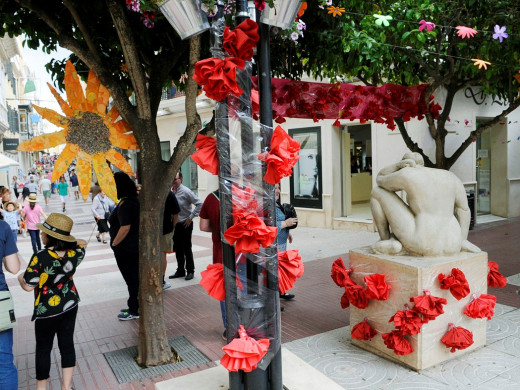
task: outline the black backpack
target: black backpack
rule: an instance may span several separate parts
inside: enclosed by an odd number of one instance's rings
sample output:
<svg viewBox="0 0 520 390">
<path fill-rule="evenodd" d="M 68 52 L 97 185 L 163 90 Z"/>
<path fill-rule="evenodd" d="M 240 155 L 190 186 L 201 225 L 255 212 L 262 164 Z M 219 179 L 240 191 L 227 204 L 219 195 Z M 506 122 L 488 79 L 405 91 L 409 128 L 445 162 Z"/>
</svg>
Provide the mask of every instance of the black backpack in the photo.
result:
<svg viewBox="0 0 520 390">
<path fill-rule="evenodd" d="M 286 219 L 291 218 L 297 218 L 297 214 L 294 208 L 291 204 L 290 204 L 285 203 L 281 205 L 281 210 L 282 210 L 284 214 Z M 296 228 L 298 223 L 296 223 L 296 224 L 290 227 L 286 227 L 289 229 L 293 229 Z"/>
</svg>

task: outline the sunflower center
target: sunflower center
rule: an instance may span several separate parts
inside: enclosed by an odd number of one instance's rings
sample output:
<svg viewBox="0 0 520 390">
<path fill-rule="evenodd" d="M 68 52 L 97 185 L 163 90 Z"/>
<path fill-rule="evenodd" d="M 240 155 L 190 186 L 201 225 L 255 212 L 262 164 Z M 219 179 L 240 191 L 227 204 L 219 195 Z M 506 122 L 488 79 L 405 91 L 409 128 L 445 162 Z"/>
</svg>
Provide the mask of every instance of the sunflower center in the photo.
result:
<svg viewBox="0 0 520 390">
<path fill-rule="evenodd" d="M 111 147 L 111 143 L 109 139 L 110 132 L 107 126 L 105 125 L 101 116 L 97 114 L 89 112 L 85 112 L 79 117 L 73 117 L 69 122 L 68 127 L 67 142 L 79 145 L 82 150 L 92 155 L 96 153 L 106 153 Z"/>
</svg>

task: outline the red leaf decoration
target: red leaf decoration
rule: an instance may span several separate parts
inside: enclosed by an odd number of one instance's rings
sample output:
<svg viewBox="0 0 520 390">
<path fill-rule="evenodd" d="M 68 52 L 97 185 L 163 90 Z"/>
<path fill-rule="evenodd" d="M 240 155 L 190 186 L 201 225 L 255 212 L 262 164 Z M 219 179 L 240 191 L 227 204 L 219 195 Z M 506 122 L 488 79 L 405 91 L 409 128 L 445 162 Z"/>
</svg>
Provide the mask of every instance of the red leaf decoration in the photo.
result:
<svg viewBox="0 0 520 390">
<path fill-rule="evenodd" d="M 438 316 L 444 313 L 443 305 L 447 304 L 446 299 L 438 297 L 432 296 L 429 290 L 424 290 L 424 295 L 414 297 L 410 298 L 410 302 L 413 302 L 415 306 L 413 309 L 423 315 L 423 323 L 427 323 L 429 320 L 433 320 Z"/>
<path fill-rule="evenodd" d="M 363 277 L 366 285 L 366 294 L 368 299 L 372 299 L 379 300 L 383 301 L 388 299 L 390 290 L 391 290 L 391 286 L 385 282 L 385 275 L 381 274 L 374 274 Z"/>
<path fill-rule="evenodd" d="M 478 298 L 475 293 L 472 296 L 472 300 L 466 307 L 464 314 L 472 318 L 486 318 L 486 316 L 489 321 L 493 317 L 494 313 L 494 308 L 496 304 L 496 297 L 492 295 L 486 294 L 481 294 Z"/>
<path fill-rule="evenodd" d="M 258 25 L 254 20 L 248 18 L 248 19 L 241 23 L 232 31 L 229 27 L 225 27 L 223 41 L 223 48 L 230 57 L 237 57 L 245 61 L 250 61 L 253 56 L 253 49 L 256 47 L 259 40 Z"/>
<path fill-rule="evenodd" d="M 488 287 L 502 288 L 506 286 L 507 284 L 507 280 L 499 271 L 499 267 L 497 263 L 492 261 L 488 261 Z"/>
<path fill-rule="evenodd" d="M 280 126 L 277 126 L 273 132 L 270 151 L 262 153 L 257 155 L 258 159 L 267 163 L 267 171 L 263 178 L 265 182 L 273 185 L 279 183 L 282 178 L 291 175 L 293 167 L 300 158 L 298 154 L 300 149 L 300 144 L 289 136 Z"/>
<path fill-rule="evenodd" d="M 401 331 L 393 330 L 391 332 L 382 334 L 382 337 L 387 348 L 392 349 L 396 355 L 404 356 L 414 352 L 413 348 L 411 344 L 404 336 Z"/>
<path fill-rule="evenodd" d="M 228 95 L 232 94 L 239 97 L 243 92 L 236 82 L 236 68 L 243 69 L 245 65 L 244 61 L 238 58 L 234 57 L 222 59 L 212 57 L 197 62 L 195 65 L 195 72 L 193 78 L 198 84 L 202 86 L 207 96 L 212 99 L 218 101 L 224 100 Z"/>
<path fill-rule="evenodd" d="M 201 272 L 201 279 L 200 283 L 203 288 L 207 291 L 210 296 L 220 301 L 225 301 L 225 289 L 224 280 L 223 265 L 221 262 L 216 264 L 209 264 L 206 270 Z"/>
<path fill-rule="evenodd" d="M 360 309 L 365 309 L 368 305 L 368 299 L 366 295 L 366 290 L 361 286 L 355 284 L 353 285 L 345 287 L 345 292 L 346 296 L 351 304 L 356 307 Z"/>
<path fill-rule="evenodd" d="M 236 242 L 235 249 L 235 253 L 255 253 L 259 252 L 261 246 L 265 248 L 270 246 L 276 238 L 277 232 L 277 228 L 268 226 L 253 212 L 243 212 L 235 215 L 234 224 L 224 232 L 224 237 L 229 244 L 233 246 Z"/>
<path fill-rule="evenodd" d="M 353 339 L 364 340 L 371 340 L 378 332 L 369 324 L 367 319 L 365 317 L 364 321 L 363 321 L 359 323 L 354 326 L 353 327 L 351 331 L 351 335 Z"/>
<path fill-rule="evenodd" d="M 219 169 L 218 153 L 217 148 L 216 139 L 212 137 L 209 137 L 199 133 L 197 137 L 195 146 L 198 150 L 190 156 L 197 164 L 200 168 L 206 170 L 214 175 L 218 175 Z"/>
<path fill-rule="evenodd" d="M 349 275 L 353 272 L 352 268 L 346 269 L 343 261 L 341 257 L 333 261 L 331 272 L 331 277 L 336 285 L 340 287 L 345 287 L 349 285 L 356 285 L 351 279 Z"/>
<path fill-rule="evenodd" d="M 445 290 L 449 289 L 453 296 L 458 300 L 459 300 L 467 296 L 470 292 L 470 288 L 464 273 L 458 268 L 453 268 L 450 275 L 445 275 L 441 273 L 438 275 L 438 279 L 440 282 L 440 288 Z"/>
<path fill-rule="evenodd" d="M 269 347 L 270 342 L 267 338 L 256 340 L 248 336 L 242 324 L 238 331 L 240 337 L 234 339 L 221 349 L 226 353 L 219 362 L 229 371 L 236 371 L 241 370 L 245 372 L 250 372 L 258 367 L 257 365 L 267 352 Z"/>
<path fill-rule="evenodd" d="M 279 290 L 282 294 L 285 293 L 292 288 L 297 278 L 302 277 L 304 270 L 304 265 L 298 252 L 298 250 L 290 250 L 288 251 L 283 251 L 278 253 L 278 270 L 279 286 Z"/>
<path fill-rule="evenodd" d="M 404 334 L 407 335 L 414 335 L 420 333 L 423 322 L 418 312 L 414 310 L 410 310 L 409 306 L 405 303 L 405 310 L 398 311 L 390 318 L 389 323 L 393 322 L 396 328 Z"/>
<path fill-rule="evenodd" d="M 450 352 L 453 353 L 458 349 L 461 350 L 465 349 L 472 345 L 474 341 L 472 332 L 462 327 L 455 327 L 453 323 L 450 323 L 448 332 L 442 337 L 441 341 L 447 348 L 451 348 Z"/>
</svg>

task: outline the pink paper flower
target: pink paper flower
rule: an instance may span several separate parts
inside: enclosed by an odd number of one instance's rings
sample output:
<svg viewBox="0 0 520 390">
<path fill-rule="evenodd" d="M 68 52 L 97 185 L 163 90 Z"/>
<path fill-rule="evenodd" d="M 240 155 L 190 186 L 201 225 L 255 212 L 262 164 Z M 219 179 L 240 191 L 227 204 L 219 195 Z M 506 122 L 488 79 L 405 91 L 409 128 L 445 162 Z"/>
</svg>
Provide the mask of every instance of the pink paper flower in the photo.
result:
<svg viewBox="0 0 520 390">
<path fill-rule="evenodd" d="M 421 20 L 419 23 L 419 31 L 423 31 L 425 28 L 427 31 L 431 31 L 436 27 L 435 23 L 431 22 L 428 22 L 424 20 Z"/>
<path fill-rule="evenodd" d="M 475 36 L 478 32 L 472 28 L 464 26 L 458 26 L 456 27 L 457 33 L 457 35 L 463 39 L 467 38 L 471 38 Z"/>
</svg>

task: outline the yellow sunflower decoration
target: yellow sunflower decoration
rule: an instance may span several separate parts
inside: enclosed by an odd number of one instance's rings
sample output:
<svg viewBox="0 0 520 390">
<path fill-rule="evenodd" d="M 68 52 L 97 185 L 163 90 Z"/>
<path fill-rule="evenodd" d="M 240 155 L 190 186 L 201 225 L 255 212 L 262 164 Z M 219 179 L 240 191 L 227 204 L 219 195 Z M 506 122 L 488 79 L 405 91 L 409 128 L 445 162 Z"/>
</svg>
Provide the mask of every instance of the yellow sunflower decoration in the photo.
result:
<svg viewBox="0 0 520 390">
<path fill-rule="evenodd" d="M 59 114 L 53 110 L 32 105 L 36 111 L 46 120 L 63 129 L 57 132 L 41 135 L 25 141 L 18 147 L 18 151 L 38 151 L 54 147 L 63 144 L 67 144 L 55 163 L 51 181 L 55 181 L 63 175 L 76 157 L 76 172 L 82 197 L 86 200 L 90 191 L 93 166 L 100 187 L 112 200 L 117 200 L 115 184 L 113 174 L 108 165 L 107 160 L 124 172 L 133 175 L 131 167 L 122 155 L 113 148 L 130 149 L 138 149 L 138 145 L 127 122 L 117 118 L 121 116 L 114 105 L 107 113 L 107 107 L 109 100 L 109 92 L 100 82 L 93 72 L 89 72 L 85 95 L 74 65 L 68 60 L 65 69 L 65 89 L 68 100 L 68 104 L 49 83 L 48 86 L 58 102 L 65 116 Z"/>
</svg>

